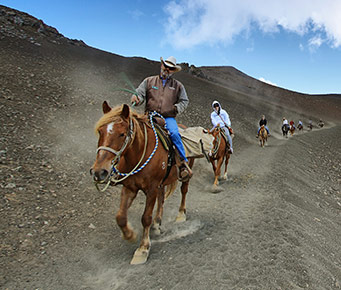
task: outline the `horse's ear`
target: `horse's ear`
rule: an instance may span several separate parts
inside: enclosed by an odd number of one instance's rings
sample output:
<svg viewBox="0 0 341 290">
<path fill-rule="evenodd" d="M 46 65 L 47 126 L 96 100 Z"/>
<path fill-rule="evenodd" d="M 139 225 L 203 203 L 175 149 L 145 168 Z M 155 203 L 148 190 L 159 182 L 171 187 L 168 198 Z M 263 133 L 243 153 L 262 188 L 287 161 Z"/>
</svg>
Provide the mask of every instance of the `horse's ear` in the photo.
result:
<svg viewBox="0 0 341 290">
<path fill-rule="evenodd" d="M 130 114 L 130 109 L 128 105 L 126 104 L 124 104 L 122 110 L 121 115 L 124 119 L 128 119 Z"/>
<path fill-rule="evenodd" d="M 105 100 L 102 105 L 103 113 L 105 114 L 111 111 L 111 108 Z"/>
</svg>

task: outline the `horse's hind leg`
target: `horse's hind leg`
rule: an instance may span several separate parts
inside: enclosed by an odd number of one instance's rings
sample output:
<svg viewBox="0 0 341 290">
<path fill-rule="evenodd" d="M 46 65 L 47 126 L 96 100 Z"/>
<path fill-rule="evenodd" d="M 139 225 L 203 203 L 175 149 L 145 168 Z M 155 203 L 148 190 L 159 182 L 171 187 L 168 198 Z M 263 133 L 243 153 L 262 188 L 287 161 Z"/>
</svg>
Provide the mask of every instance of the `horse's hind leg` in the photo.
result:
<svg viewBox="0 0 341 290">
<path fill-rule="evenodd" d="M 136 240 L 137 235 L 136 234 L 130 226 L 128 222 L 128 219 L 127 212 L 132 203 L 136 196 L 137 192 L 133 192 L 129 190 L 125 187 L 123 187 L 121 193 L 121 197 L 120 208 L 116 216 L 116 219 L 117 223 L 121 230 L 124 239 L 130 241 L 135 242 Z"/>
<path fill-rule="evenodd" d="M 189 185 L 189 181 L 185 182 L 183 182 L 181 186 L 181 203 L 179 208 L 179 212 L 176 219 L 176 222 L 182 222 L 186 221 L 186 198 L 188 190 Z M 194 159 L 189 159 L 189 164 L 190 168 L 192 168 L 194 163 Z"/>
<path fill-rule="evenodd" d="M 148 258 L 151 244 L 149 235 L 152 222 L 152 217 L 153 209 L 155 204 L 159 189 L 155 189 L 154 191 L 150 192 L 147 193 L 145 210 L 144 211 L 141 221 L 144 229 L 143 230 L 143 234 L 140 246 L 135 252 L 133 257 L 130 263 L 133 264 L 142 264 L 146 262 Z"/>
<path fill-rule="evenodd" d="M 188 190 L 189 182 L 187 181 L 188 182 L 183 182 L 181 186 L 181 203 L 179 208 L 179 212 L 176 219 L 176 222 L 182 222 L 186 221 L 186 197 Z"/>
<path fill-rule="evenodd" d="M 153 233 L 160 236 L 161 232 L 160 228 L 161 226 L 163 213 L 163 209 L 165 197 L 165 190 L 166 189 L 162 188 L 159 193 L 157 199 L 157 208 L 154 220 L 153 219 L 152 229 Z M 170 190 L 172 190 L 171 188 Z"/>
</svg>

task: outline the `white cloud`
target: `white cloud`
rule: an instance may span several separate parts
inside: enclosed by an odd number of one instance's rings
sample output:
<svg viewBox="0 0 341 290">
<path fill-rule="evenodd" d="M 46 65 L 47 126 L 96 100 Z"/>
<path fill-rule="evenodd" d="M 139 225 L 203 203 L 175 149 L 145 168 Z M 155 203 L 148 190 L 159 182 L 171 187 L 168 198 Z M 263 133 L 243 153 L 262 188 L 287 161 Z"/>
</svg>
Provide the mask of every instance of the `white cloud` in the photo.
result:
<svg viewBox="0 0 341 290">
<path fill-rule="evenodd" d="M 277 86 L 277 84 L 275 83 L 270 82 L 272 81 L 267 80 L 262 77 L 260 77 L 259 80 L 265 83 L 275 86 Z"/>
<path fill-rule="evenodd" d="M 279 28 L 302 35 L 309 33 L 314 35 L 318 35 L 322 33 L 326 35 L 324 42 L 335 48 L 341 46 L 341 27 L 340 23 L 341 15 L 341 0 L 279 0 L 275 1 L 271 0 L 245 0 L 241 1 L 229 0 L 179 0 L 177 1 L 172 1 L 166 6 L 165 11 L 168 16 L 168 20 L 165 26 L 168 40 L 173 45 L 178 48 L 190 48 L 200 44 L 206 44 L 213 45 L 219 43 L 231 43 L 236 36 L 241 33 L 250 34 L 252 26 L 256 24 L 260 30 L 266 33 L 274 33 L 279 32 Z"/>
<path fill-rule="evenodd" d="M 308 43 L 310 51 L 313 52 L 317 49 L 323 44 L 324 40 L 322 39 L 320 35 L 317 35 L 315 36 L 311 38 L 310 38 Z"/>
</svg>

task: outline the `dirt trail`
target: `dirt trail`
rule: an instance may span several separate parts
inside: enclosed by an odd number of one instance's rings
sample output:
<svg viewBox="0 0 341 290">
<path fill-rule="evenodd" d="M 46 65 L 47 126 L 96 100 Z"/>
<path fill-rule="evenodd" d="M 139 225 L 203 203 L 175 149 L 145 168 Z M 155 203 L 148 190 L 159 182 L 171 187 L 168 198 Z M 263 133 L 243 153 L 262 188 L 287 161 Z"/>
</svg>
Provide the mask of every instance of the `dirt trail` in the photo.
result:
<svg viewBox="0 0 341 290">
<path fill-rule="evenodd" d="M 269 145 L 263 149 L 258 146 L 257 142 L 244 150 L 234 154 L 229 167 L 229 180 L 221 185 L 223 191 L 215 195 L 207 191 L 207 182 L 213 182 L 213 174 L 209 164 L 203 159 L 199 160 L 194 168 L 195 175 L 192 180 L 188 197 L 188 221 L 182 224 L 175 224 L 174 220 L 179 202 L 179 192 L 175 193 L 166 203 L 162 236 L 153 238 L 151 254 L 147 263 L 143 266 L 132 267 L 128 263 L 136 246 L 122 244 L 118 237 L 119 233 L 118 229 L 113 231 L 111 244 L 116 248 L 106 249 L 107 254 L 103 256 L 101 262 L 98 254 L 92 266 L 101 264 L 96 274 L 91 271 L 86 284 L 89 289 L 190 289 L 298 289 L 302 288 L 317 289 L 314 285 L 321 280 L 326 289 L 337 289 L 340 281 L 340 245 L 329 245 L 331 261 L 324 260 L 328 265 L 325 269 L 321 269 L 318 261 L 321 257 L 320 249 L 315 247 L 320 241 L 320 234 L 333 228 L 336 239 L 340 237 L 340 219 L 329 222 L 329 229 L 305 228 L 304 219 L 310 218 L 309 210 L 319 214 L 320 208 L 309 209 L 309 204 L 298 214 L 293 198 L 299 200 L 287 185 L 286 173 L 295 168 L 295 154 L 285 159 L 283 152 L 302 150 L 302 141 L 313 143 L 314 135 L 311 133 L 287 139 L 270 138 Z M 141 195 L 131 212 L 133 223 L 136 229 L 141 228 L 138 220 L 141 213 L 144 199 Z M 313 189 L 309 186 L 305 187 L 295 184 L 301 191 L 301 196 L 309 195 Z M 338 209 L 333 215 L 337 216 Z M 321 271 L 327 275 L 320 275 Z"/>
</svg>

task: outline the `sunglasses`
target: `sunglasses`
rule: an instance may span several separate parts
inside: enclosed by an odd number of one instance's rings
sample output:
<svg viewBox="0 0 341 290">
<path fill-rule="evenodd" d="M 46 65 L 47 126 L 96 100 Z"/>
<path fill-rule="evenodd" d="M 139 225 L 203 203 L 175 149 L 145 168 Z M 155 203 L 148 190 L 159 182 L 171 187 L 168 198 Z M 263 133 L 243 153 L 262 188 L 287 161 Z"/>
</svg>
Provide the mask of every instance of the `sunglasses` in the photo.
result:
<svg viewBox="0 0 341 290">
<path fill-rule="evenodd" d="M 163 62 L 164 67 L 169 70 L 172 71 L 176 69 L 175 67 L 170 67 L 168 66 L 164 63 Z"/>
</svg>

